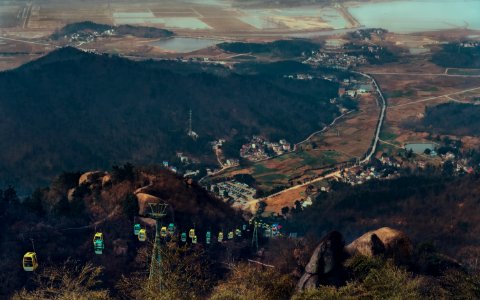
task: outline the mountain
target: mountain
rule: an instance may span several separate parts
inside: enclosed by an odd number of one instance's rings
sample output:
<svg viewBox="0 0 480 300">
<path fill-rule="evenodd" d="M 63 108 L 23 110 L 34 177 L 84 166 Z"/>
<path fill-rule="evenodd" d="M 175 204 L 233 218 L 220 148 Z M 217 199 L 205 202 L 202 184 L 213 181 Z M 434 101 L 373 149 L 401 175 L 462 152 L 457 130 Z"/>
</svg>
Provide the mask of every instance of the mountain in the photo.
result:
<svg viewBox="0 0 480 300">
<path fill-rule="evenodd" d="M 235 139 L 256 134 L 263 134 L 272 139 L 284 138 L 296 143 L 340 114 L 337 107 L 327 100 L 337 95 L 337 84 L 322 80 L 298 83 L 284 79 L 280 72 L 273 76 L 236 74 L 222 67 L 169 61 L 149 61 L 137 62 L 113 56 L 86 53 L 72 48 L 63 48 L 17 69 L 0 73 L 0 160 L 0 178 L 3 183 L 13 184 L 21 190 L 32 190 L 37 186 L 46 184 L 57 174 L 65 170 L 84 170 L 109 167 L 116 163 L 153 164 L 175 159 L 175 151 L 180 151 L 209 163 L 215 162 L 209 142 L 219 138 Z M 193 130 L 201 136 L 195 141 L 186 135 L 190 108 L 192 112 Z"/>
<path fill-rule="evenodd" d="M 245 222 L 232 208 L 222 201 L 212 197 L 203 189 L 194 182 L 178 177 L 169 171 L 153 167 L 138 168 L 128 165 L 116 167 L 109 171 L 93 171 L 82 174 L 78 173 L 64 173 L 57 177 L 48 187 L 36 190 L 32 195 L 21 201 L 10 188 L 0 192 L 0 224 L 5 230 L 0 239 L 0 251 L 2 271 L 0 277 L 0 298 L 4 298 L 14 290 L 30 284 L 29 278 L 19 264 L 24 253 L 32 250 L 32 242 L 43 270 L 53 265 L 60 266 L 69 261 L 82 264 L 89 262 L 105 265 L 104 274 L 110 283 L 121 278 L 122 274 L 131 274 L 140 270 L 144 275 L 145 267 L 149 261 L 145 254 L 150 252 L 155 233 L 153 220 L 140 218 L 139 213 L 145 216 L 149 209 L 143 209 L 145 202 L 160 202 L 167 203 L 166 215 L 162 220 L 164 227 L 173 222 L 177 230 L 171 242 L 179 242 L 179 234 L 195 227 L 198 237 L 198 243 L 205 244 L 205 231 L 210 230 L 215 237 L 220 230 L 229 231 L 242 226 Z M 103 232 L 105 247 L 102 255 L 97 255 L 93 252 L 92 239 L 95 232 Z M 140 223 L 147 231 L 147 242 L 141 243 L 133 233 L 133 223 Z M 226 252 L 217 245 L 210 248 L 208 255 L 201 254 L 206 259 L 213 257 L 220 260 Z M 167 240 L 162 238 L 162 244 L 167 244 Z"/>
</svg>

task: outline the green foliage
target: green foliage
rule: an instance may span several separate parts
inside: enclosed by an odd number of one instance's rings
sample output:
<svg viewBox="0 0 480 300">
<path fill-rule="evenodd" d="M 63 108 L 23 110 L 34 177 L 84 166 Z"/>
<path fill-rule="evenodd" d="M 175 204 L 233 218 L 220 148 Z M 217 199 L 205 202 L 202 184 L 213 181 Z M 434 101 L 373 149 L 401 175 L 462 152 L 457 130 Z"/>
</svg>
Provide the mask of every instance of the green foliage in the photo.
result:
<svg viewBox="0 0 480 300">
<path fill-rule="evenodd" d="M 476 273 L 472 274 L 469 274 L 465 272 L 456 270 L 450 270 L 445 273 L 440 280 L 440 285 L 445 293 L 446 299 L 457 299 L 461 300 L 474 299 L 480 299 L 480 274 Z"/>
<path fill-rule="evenodd" d="M 211 262 L 203 249 L 186 246 L 178 246 L 176 243 L 172 242 L 162 249 L 162 275 L 160 279 L 148 279 L 146 274 L 135 274 L 129 277 L 124 277 L 118 282 L 117 287 L 123 296 L 138 299 L 158 300 L 175 299 L 202 299 L 213 287 L 216 281 L 216 276 Z M 148 263 L 149 257 L 144 251 L 142 260 Z"/>
<path fill-rule="evenodd" d="M 471 104 L 457 103 L 445 103 L 439 105 L 426 107 L 425 112 L 425 116 L 422 124 L 425 129 L 435 134 L 444 134 L 460 136 L 467 135 L 480 136 L 480 118 L 477 117 L 480 113 L 480 106 Z"/>
<path fill-rule="evenodd" d="M 136 62 L 121 58 L 86 53 L 70 48 L 63 48 L 14 70 L 0 73 L 1 110 L 9 116 L 9 122 L 0 123 L 0 133 L 15 134 L 16 138 L 0 154 L 0 178 L 22 178 L 22 190 L 46 184 L 62 170 L 106 169 L 114 164 L 121 165 L 128 161 L 136 165 L 146 164 L 153 161 L 172 160 L 175 156 L 175 151 L 180 151 L 207 162 L 214 162 L 214 155 L 209 144 L 213 139 L 224 138 L 228 140 L 260 133 L 270 138 L 282 137 L 292 142 L 299 141 L 308 132 L 312 132 L 328 123 L 339 114 L 337 107 L 327 101 L 337 94 L 337 84 L 321 80 L 310 83 L 287 82 L 281 77 L 288 72 L 288 64 L 278 63 L 274 69 L 275 77 L 263 75 L 252 76 L 236 74 L 224 68 L 171 61 L 150 61 Z M 201 137 L 195 141 L 187 136 L 188 112 L 191 108 L 193 112 L 193 128 Z M 16 155 L 29 152 L 31 156 Z M 306 64 L 294 63 L 303 68 Z M 240 149 L 233 149 L 236 154 Z"/>
<path fill-rule="evenodd" d="M 126 216 L 131 220 L 133 220 L 134 216 L 138 215 L 139 211 L 139 207 L 137 198 L 134 194 L 130 193 L 126 196 L 125 196 L 122 202 L 123 204 L 123 211 Z"/>
<path fill-rule="evenodd" d="M 270 56 L 286 58 L 300 56 L 304 54 L 308 54 L 312 51 L 317 51 L 320 49 L 320 45 L 307 40 L 282 40 L 266 43 L 252 43 L 234 42 L 217 44 L 217 47 L 226 51 L 241 54 L 241 53 L 262 54 Z"/>
<path fill-rule="evenodd" d="M 112 168 L 111 174 L 112 178 L 112 181 L 115 183 L 121 182 L 126 180 L 131 181 L 133 181 L 135 177 L 134 168 L 133 164 L 127 163 L 123 166 L 123 167 L 115 165 Z"/>
<path fill-rule="evenodd" d="M 125 25 L 114 26 L 105 24 L 96 23 L 89 21 L 82 22 L 72 23 L 66 25 L 52 34 L 51 39 L 58 40 L 62 38 L 66 35 L 78 34 L 82 34 L 87 32 L 91 32 L 95 31 L 100 33 L 109 30 L 113 29 L 115 34 L 120 35 L 130 35 L 138 37 L 147 38 L 158 38 L 169 37 L 174 35 L 174 33 L 168 30 L 152 27 Z"/>
<path fill-rule="evenodd" d="M 256 266 L 242 264 L 235 266 L 228 279 L 218 285 L 215 289 L 210 299 L 213 300 L 247 300 L 251 299 L 274 300 L 290 299 L 292 293 L 294 289 L 294 281 L 287 275 L 278 274 L 280 273 L 275 270 L 269 269 L 261 269 Z"/>
<path fill-rule="evenodd" d="M 409 273 L 395 266 L 391 263 L 363 257 L 354 258 L 350 263 L 355 272 L 357 272 L 358 279 L 343 286 L 338 288 L 327 286 L 322 286 L 317 289 L 307 291 L 295 296 L 292 300 L 333 300 L 340 299 L 344 300 L 349 299 L 370 299 L 374 300 L 393 299 L 403 300 L 404 299 L 425 299 L 421 293 L 421 279 L 415 278 Z"/>
<path fill-rule="evenodd" d="M 435 53 L 432 57 L 432 62 L 443 67 L 470 68 L 480 68 L 480 46 L 470 47 L 464 47 L 459 43 L 448 43 L 450 44 L 443 45 L 441 50 Z"/>
<path fill-rule="evenodd" d="M 31 300 L 44 299 L 67 300 L 71 299 L 86 300 L 104 300 L 111 299 L 107 290 L 99 288 L 98 287 L 102 282 L 100 278 L 102 274 L 102 268 L 94 266 L 91 264 L 81 265 L 72 261 L 68 261 L 62 266 L 53 266 L 47 267 L 35 276 L 34 282 L 35 288 L 32 292 L 25 289 L 15 294 L 12 299 L 17 300 Z"/>
</svg>

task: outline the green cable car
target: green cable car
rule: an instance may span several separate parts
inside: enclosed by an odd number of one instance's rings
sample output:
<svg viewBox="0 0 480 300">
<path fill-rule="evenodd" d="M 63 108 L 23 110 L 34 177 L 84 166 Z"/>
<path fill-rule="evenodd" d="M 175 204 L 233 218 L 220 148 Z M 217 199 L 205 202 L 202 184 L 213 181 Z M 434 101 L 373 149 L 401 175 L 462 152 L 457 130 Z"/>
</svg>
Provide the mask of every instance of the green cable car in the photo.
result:
<svg viewBox="0 0 480 300">
<path fill-rule="evenodd" d="M 171 235 L 173 235 L 175 231 L 175 227 L 174 223 L 170 223 L 168 226 L 168 233 Z"/>
<path fill-rule="evenodd" d="M 240 229 L 236 229 L 235 234 L 237 235 L 235 236 L 241 237 L 242 235 L 241 230 Z"/>
<path fill-rule="evenodd" d="M 97 232 L 94 237 L 93 240 L 95 254 L 101 254 L 103 253 L 104 245 L 103 237 L 103 233 Z"/>
<path fill-rule="evenodd" d="M 211 242 L 211 233 L 212 232 L 208 231 L 206 233 L 206 244 L 210 244 Z"/>
<path fill-rule="evenodd" d="M 222 242 L 224 237 L 223 232 L 219 232 L 218 237 L 218 242 Z"/>
<path fill-rule="evenodd" d="M 228 239 L 233 239 L 234 238 L 234 234 L 233 231 L 230 231 L 228 234 Z"/>
<path fill-rule="evenodd" d="M 181 240 L 182 242 L 186 242 L 187 240 L 187 235 L 184 231 L 181 235 Z"/>
<path fill-rule="evenodd" d="M 134 224 L 134 235 L 138 235 L 140 231 L 141 227 L 141 225 L 137 223 L 138 224 Z"/>
<path fill-rule="evenodd" d="M 192 244 L 197 244 L 197 236 L 194 236 L 192 239 Z"/>
</svg>

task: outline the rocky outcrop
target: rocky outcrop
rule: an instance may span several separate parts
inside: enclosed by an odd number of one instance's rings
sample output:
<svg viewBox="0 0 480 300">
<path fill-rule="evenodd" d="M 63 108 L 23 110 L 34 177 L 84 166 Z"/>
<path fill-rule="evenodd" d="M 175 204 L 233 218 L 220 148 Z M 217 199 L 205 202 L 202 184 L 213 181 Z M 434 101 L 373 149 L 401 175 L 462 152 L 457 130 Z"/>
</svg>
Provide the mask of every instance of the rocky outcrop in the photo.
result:
<svg viewBox="0 0 480 300">
<path fill-rule="evenodd" d="M 321 241 L 315 250 L 309 262 L 305 268 L 305 272 L 297 284 L 297 290 L 301 290 L 315 288 L 320 284 L 335 284 L 342 281 L 343 274 L 343 268 L 342 264 L 345 258 L 344 247 L 344 241 L 342 236 L 338 231 L 333 231 L 326 235 Z"/>
<path fill-rule="evenodd" d="M 106 174 L 106 172 L 102 171 L 91 171 L 85 173 L 80 176 L 78 185 L 89 185 L 96 182 L 101 180 Z"/>
<path fill-rule="evenodd" d="M 387 227 L 383 227 L 366 233 L 345 247 L 342 235 L 338 232 L 334 231 L 326 235 L 321 241 L 313 253 L 303 275 L 297 285 L 297 290 L 302 291 L 306 289 L 315 288 L 321 285 L 340 285 L 345 281 L 346 273 L 343 263 L 347 257 L 357 255 L 362 255 L 370 257 L 377 256 L 382 256 L 394 259 L 396 263 L 403 264 L 410 263 L 413 255 L 413 246 L 411 241 L 403 232 Z"/>
<path fill-rule="evenodd" d="M 145 214 L 147 211 L 148 207 L 148 203 L 155 203 L 162 202 L 161 199 L 152 195 L 144 193 L 137 193 L 136 196 L 138 201 L 139 207 L 139 215 L 145 215 Z"/>
<path fill-rule="evenodd" d="M 370 257 L 379 255 L 383 255 L 387 257 L 392 258 L 398 263 L 409 263 L 413 254 L 413 247 L 412 243 L 405 233 L 388 227 L 384 227 L 382 228 L 368 232 L 361 236 L 345 247 L 346 252 L 351 256 L 358 255 L 362 255 Z"/>
</svg>

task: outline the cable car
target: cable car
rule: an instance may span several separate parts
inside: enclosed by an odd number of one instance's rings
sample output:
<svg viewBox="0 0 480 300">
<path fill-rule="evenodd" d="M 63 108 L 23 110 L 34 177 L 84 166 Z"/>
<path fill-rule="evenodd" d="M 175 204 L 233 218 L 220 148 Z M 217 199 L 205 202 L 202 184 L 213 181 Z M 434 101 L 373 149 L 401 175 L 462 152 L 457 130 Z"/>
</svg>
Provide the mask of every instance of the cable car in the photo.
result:
<svg viewBox="0 0 480 300">
<path fill-rule="evenodd" d="M 181 240 L 182 242 L 186 242 L 187 240 L 187 235 L 184 231 L 181 235 Z"/>
<path fill-rule="evenodd" d="M 241 230 L 240 229 L 236 229 L 235 234 L 237 235 L 235 236 L 241 237 L 242 235 Z"/>
<path fill-rule="evenodd" d="M 247 225 L 245 224 L 242 225 L 242 230 L 245 231 L 247 227 Z"/>
<path fill-rule="evenodd" d="M 175 227 L 174 223 L 170 223 L 168 226 L 168 233 L 171 235 L 173 235 L 175 231 Z"/>
<path fill-rule="evenodd" d="M 194 236 L 192 239 L 192 244 L 197 244 L 197 236 Z"/>
<path fill-rule="evenodd" d="M 189 237 L 192 238 L 195 236 L 195 229 L 190 229 L 189 233 Z"/>
<path fill-rule="evenodd" d="M 228 234 L 228 239 L 233 239 L 234 235 L 234 234 L 231 230 Z"/>
<path fill-rule="evenodd" d="M 94 234 L 93 242 L 94 246 L 94 250 L 96 254 L 102 254 L 103 252 L 104 246 L 103 233 L 98 232 Z"/>
<path fill-rule="evenodd" d="M 167 235 L 167 227 L 163 226 L 165 227 L 161 227 L 161 231 L 160 233 L 161 237 L 165 238 Z"/>
<path fill-rule="evenodd" d="M 146 231 L 146 229 L 140 229 L 138 236 L 138 240 L 142 242 L 146 241 L 147 236 Z"/>
<path fill-rule="evenodd" d="M 210 244 L 211 240 L 211 233 L 212 232 L 208 231 L 206 233 L 206 243 L 209 244 Z"/>
<path fill-rule="evenodd" d="M 219 232 L 218 237 L 218 242 L 222 242 L 224 237 L 223 232 Z"/>
<path fill-rule="evenodd" d="M 141 225 L 137 223 L 138 224 L 134 224 L 134 234 L 137 235 L 138 235 L 140 230 L 141 230 Z"/>
<path fill-rule="evenodd" d="M 37 262 L 36 252 L 28 252 L 24 255 L 23 260 L 23 269 L 26 271 L 35 271 L 38 266 L 38 260 Z"/>
</svg>

